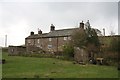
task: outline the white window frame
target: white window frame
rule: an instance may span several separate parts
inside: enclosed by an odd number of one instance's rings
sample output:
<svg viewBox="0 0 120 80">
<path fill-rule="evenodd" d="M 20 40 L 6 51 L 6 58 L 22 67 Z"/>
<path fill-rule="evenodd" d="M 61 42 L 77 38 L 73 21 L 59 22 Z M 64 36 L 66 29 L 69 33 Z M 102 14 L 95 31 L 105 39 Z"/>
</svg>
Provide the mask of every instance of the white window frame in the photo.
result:
<svg viewBox="0 0 120 80">
<path fill-rule="evenodd" d="M 65 42 L 67 39 L 67 37 L 64 37 Z"/>
<path fill-rule="evenodd" d="M 48 45 L 48 49 L 51 49 L 52 47 L 52 45 Z"/>
<path fill-rule="evenodd" d="M 40 39 L 37 39 L 37 43 L 40 43 Z"/>
<path fill-rule="evenodd" d="M 49 41 L 52 41 L 52 38 L 49 38 Z"/>
<path fill-rule="evenodd" d="M 36 46 L 42 49 L 42 45 L 38 45 Z"/>
<path fill-rule="evenodd" d="M 71 40 L 71 37 L 68 37 L 68 40 Z"/>
<path fill-rule="evenodd" d="M 26 41 L 29 43 L 31 43 L 31 40 L 29 39 Z"/>
</svg>

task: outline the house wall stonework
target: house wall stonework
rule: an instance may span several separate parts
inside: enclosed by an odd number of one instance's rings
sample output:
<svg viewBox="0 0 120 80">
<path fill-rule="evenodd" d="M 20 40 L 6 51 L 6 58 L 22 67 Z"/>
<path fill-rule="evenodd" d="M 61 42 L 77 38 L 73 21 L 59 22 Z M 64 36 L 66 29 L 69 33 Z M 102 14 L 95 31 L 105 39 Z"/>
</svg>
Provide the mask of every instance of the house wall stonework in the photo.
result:
<svg viewBox="0 0 120 80">
<path fill-rule="evenodd" d="M 29 47 L 31 47 L 32 45 L 33 48 L 38 47 L 43 50 L 47 52 L 47 51 L 51 52 L 55 52 L 62 51 L 62 47 L 69 42 L 70 38 L 70 37 L 73 32 L 74 31 L 80 28 L 81 30 L 83 28 L 84 30 L 84 24 L 82 21 L 80 25 L 81 26 L 83 27 L 75 28 L 67 29 L 55 30 L 55 27 L 52 23 L 50 27 L 50 32 L 48 33 L 42 33 L 41 29 L 39 32 L 38 30 L 38 34 L 34 34 L 34 32 L 31 32 L 32 34 L 26 38 L 25 39 L 25 44 L 27 48 L 26 47 L 27 51 L 27 52 L 33 49 Z"/>
<path fill-rule="evenodd" d="M 52 37 L 44 38 L 30 39 L 25 39 L 25 43 L 27 51 L 28 52 L 32 50 L 34 49 L 32 48 L 38 48 L 43 50 L 47 52 L 48 51 L 49 52 L 53 52 L 62 51 L 63 46 L 69 42 L 71 40 L 69 38 L 71 37 L 66 36 L 64 37 Z M 63 39 L 66 37 L 66 40 Z"/>
</svg>

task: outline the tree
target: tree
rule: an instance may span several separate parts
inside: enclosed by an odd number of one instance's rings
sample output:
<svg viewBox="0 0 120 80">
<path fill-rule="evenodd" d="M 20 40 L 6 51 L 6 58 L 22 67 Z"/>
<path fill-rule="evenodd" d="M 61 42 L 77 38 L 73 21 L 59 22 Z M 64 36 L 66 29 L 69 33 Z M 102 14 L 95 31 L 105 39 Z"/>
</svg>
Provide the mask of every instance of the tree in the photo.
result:
<svg viewBox="0 0 120 80">
<path fill-rule="evenodd" d="M 82 48 L 87 48 L 91 45 L 93 45 L 95 49 L 96 46 L 97 48 L 100 47 L 100 42 L 98 38 L 96 30 L 90 27 L 86 28 L 88 29 L 79 29 L 75 30 L 72 36 L 72 42 L 74 46 Z M 91 49 L 92 50 L 93 50 L 92 46 Z M 89 50 L 90 50 L 90 49 L 89 48 Z"/>
<path fill-rule="evenodd" d="M 84 30 L 84 28 L 80 28 L 74 31 L 73 35 L 72 36 L 72 44 L 76 47 L 78 47 L 84 49 L 89 53 L 87 54 L 91 56 L 88 57 L 91 57 L 93 60 L 94 56 L 94 53 L 98 53 L 100 49 L 100 42 L 98 38 L 97 33 L 96 31 L 100 31 L 95 29 L 94 29 L 90 27 L 90 23 Z"/>
<path fill-rule="evenodd" d="M 73 59 L 74 55 L 74 49 L 73 45 L 69 44 L 67 44 L 63 46 L 63 54 L 64 58 L 68 60 Z"/>
<path fill-rule="evenodd" d="M 87 40 L 87 35 L 84 30 L 80 29 L 78 29 L 74 31 L 72 37 L 72 42 L 74 46 L 82 48 L 85 48 Z"/>
<path fill-rule="evenodd" d="M 92 51 L 99 50 L 100 44 L 100 42 L 98 38 L 97 33 L 95 30 L 95 29 L 88 27 L 90 28 L 86 29 L 87 39 L 86 38 L 86 43 L 87 45 L 85 46 L 89 47 L 89 45 L 93 45 L 93 49 L 94 48 L 93 50 L 91 46 L 91 49 Z M 96 48 L 97 48 L 97 49 L 96 50 Z"/>
<path fill-rule="evenodd" d="M 112 38 L 110 42 L 111 44 L 109 46 L 109 50 L 113 52 L 120 52 L 120 39 L 118 38 Z"/>
</svg>

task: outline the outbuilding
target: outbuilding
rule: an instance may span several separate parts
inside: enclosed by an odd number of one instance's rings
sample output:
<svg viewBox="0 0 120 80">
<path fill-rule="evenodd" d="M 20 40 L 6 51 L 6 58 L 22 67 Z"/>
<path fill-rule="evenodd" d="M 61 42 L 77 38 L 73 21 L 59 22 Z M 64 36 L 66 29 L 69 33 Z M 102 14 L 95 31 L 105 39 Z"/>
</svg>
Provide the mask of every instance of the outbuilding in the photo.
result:
<svg viewBox="0 0 120 80">
<path fill-rule="evenodd" d="M 26 51 L 26 47 L 22 46 L 9 46 L 8 51 L 10 56 L 11 55 L 17 55 L 24 54 Z"/>
</svg>

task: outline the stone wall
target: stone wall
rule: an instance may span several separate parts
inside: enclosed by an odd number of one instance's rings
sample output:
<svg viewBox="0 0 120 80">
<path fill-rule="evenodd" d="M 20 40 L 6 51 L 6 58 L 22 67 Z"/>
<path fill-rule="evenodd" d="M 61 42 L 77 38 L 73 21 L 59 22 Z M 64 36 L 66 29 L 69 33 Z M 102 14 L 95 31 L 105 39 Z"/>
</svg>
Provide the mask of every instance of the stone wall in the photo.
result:
<svg viewBox="0 0 120 80">
<path fill-rule="evenodd" d="M 81 49 L 78 47 L 74 47 L 74 60 L 79 63 L 86 63 L 88 60 L 88 55 L 86 51 L 84 50 L 86 49 Z"/>
<path fill-rule="evenodd" d="M 32 46 L 28 46 L 30 47 L 26 47 L 27 53 L 45 53 L 44 50 L 43 51 L 40 47 Z"/>
<path fill-rule="evenodd" d="M 47 52 L 55 52 L 62 51 L 63 46 L 68 43 L 70 39 L 69 40 L 67 36 L 65 41 L 64 38 L 65 37 L 54 37 L 50 38 L 46 38 L 32 39 L 26 39 L 25 42 L 26 48 L 28 53 L 32 45 L 33 47 L 34 45 L 34 49 L 36 47 L 37 49 L 37 47 Z"/>
<path fill-rule="evenodd" d="M 9 55 L 16 55 L 25 54 L 26 52 L 26 47 L 20 46 L 10 46 L 9 45 L 8 50 Z"/>
</svg>

